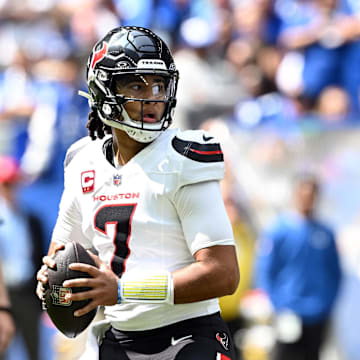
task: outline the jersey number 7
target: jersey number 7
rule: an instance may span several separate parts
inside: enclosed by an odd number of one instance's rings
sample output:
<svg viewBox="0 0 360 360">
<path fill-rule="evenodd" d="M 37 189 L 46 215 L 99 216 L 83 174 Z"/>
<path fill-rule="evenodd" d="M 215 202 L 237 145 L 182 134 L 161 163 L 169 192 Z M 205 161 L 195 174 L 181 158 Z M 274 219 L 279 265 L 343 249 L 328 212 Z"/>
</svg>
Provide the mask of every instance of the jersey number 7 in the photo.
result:
<svg viewBox="0 0 360 360">
<path fill-rule="evenodd" d="M 120 204 L 115 205 L 105 205 L 99 209 L 95 216 L 94 225 L 95 229 L 107 235 L 107 224 L 114 224 L 116 229 L 113 241 L 115 246 L 115 250 L 111 260 L 111 267 L 115 274 L 121 277 L 121 276 L 125 270 L 126 260 L 130 254 L 130 250 L 128 245 L 131 233 L 131 223 L 137 204 Z"/>
</svg>

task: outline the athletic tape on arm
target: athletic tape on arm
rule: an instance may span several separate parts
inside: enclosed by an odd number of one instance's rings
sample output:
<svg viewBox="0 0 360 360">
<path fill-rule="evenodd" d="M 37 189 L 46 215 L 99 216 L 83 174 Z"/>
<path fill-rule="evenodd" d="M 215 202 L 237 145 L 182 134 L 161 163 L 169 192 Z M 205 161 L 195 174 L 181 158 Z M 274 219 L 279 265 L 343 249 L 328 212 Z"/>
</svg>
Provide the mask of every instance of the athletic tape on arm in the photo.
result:
<svg viewBox="0 0 360 360">
<path fill-rule="evenodd" d="M 121 279 L 121 302 L 162 303 L 174 304 L 174 291 L 173 280 L 170 272 L 166 271 L 155 271 L 157 272 L 131 273 L 125 274 Z"/>
</svg>

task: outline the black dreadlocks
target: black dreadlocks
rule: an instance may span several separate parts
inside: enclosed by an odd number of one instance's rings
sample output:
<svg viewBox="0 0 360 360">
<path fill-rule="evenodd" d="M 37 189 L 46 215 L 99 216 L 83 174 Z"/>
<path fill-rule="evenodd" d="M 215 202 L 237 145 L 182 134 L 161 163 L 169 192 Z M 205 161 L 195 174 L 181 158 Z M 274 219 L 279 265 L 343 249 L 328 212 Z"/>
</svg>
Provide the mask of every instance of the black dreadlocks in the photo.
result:
<svg viewBox="0 0 360 360">
<path fill-rule="evenodd" d="M 92 109 L 89 114 L 88 117 L 88 121 L 86 126 L 88 130 L 88 133 L 92 140 L 96 140 L 96 138 L 102 139 L 107 134 L 111 134 L 111 127 L 103 123 L 99 117 L 96 109 Z"/>
</svg>

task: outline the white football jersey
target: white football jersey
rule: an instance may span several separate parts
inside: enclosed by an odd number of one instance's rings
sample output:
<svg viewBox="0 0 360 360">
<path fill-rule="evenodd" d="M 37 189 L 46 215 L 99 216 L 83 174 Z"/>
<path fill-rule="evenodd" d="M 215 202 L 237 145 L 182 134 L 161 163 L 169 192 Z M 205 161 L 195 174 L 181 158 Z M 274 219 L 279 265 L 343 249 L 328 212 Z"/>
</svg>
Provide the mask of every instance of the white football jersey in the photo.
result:
<svg viewBox="0 0 360 360">
<path fill-rule="evenodd" d="M 186 266 L 194 262 L 193 254 L 201 248 L 217 245 L 234 245 L 232 230 L 222 200 L 218 182 L 224 177 L 224 161 L 219 143 L 209 133 L 199 130 L 182 132 L 176 129 L 164 131 L 157 139 L 142 150 L 124 166 L 117 168 L 111 163 L 113 154 L 111 137 L 93 141 L 88 137 L 80 140 L 69 148 L 65 162 L 65 189 L 61 200 L 58 220 L 53 233 L 53 241 L 64 243 L 71 241 L 78 241 L 87 249 L 94 247 L 102 261 L 106 262 L 120 278 L 127 271 L 175 270 Z M 127 303 L 106 307 L 105 314 L 115 328 L 122 330 L 145 330 L 162 326 L 193 317 L 205 315 L 219 311 L 218 299 L 212 299 L 194 303 L 170 305 L 165 303 L 159 304 Z M 197 212 L 187 208 L 186 191 L 193 188 L 192 197 L 196 197 L 203 187 L 219 193 L 213 197 L 205 194 L 201 199 L 215 199 L 216 203 L 199 203 Z M 212 187 L 206 186 L 212 182 Z"/>
</svg>

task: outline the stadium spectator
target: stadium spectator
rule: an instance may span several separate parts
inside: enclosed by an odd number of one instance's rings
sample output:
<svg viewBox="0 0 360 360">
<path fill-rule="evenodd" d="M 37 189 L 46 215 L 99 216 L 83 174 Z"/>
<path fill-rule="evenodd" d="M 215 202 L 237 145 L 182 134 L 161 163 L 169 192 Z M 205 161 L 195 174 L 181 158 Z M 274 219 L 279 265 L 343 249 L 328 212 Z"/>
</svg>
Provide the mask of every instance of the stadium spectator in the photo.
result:
<svg viewBox="0 0 360 360">
<path fill-rule="evenodd" d="M 234 105 L 243 94 L 243 90 L 234 71 L 229 65 L 226 59 L 225 60 L 218 54 L 214 54 L 213 49 L 217 49 L 217 44 L 220 26 L 220 21 L 226 20 L 216 13 L 212 15 L 217 18 L 209 20 L 201 17 L 193 17 L 185 20 L 180 27 L 180 33 L 181 45 L 174 55 L 178 68 L 182 75 L 182 80 L 179 84 L 178 97 L 183 100 L 179 103 L 175 124 L 182 129 L 197 129 L 203 121 L 210 117 L 214 117 L 231 113 Z"/>
<path fill-rule="evenodd" d="M 322 89 L 329 85 L 336 83 L 338 74 L 339 64 L 341 53 L 340 42 L 336 42 L 335 38 L 327 37 L 327 30 L 331 25 L 332 20 L 336 7 L 336 0 L 327 1 L 319 0 L 304 1 L 298 0 L 293 1 L 285 0 L 277 0 L 275 7 L 281 20 L 278 42 L 288 53 L 284 61 L 289 59 L 293 56 L 293 52 L 297 52 L 302 59 L 303 66 L 298 66 L 292 61 L 285 62 L 291 66 L 297 66 L 293 70 L 300 73 L 297 84 L 293 84 L 295 92 L 304 97 L 309 103 L 310 108 Z M 286 85 L 281 83 L 280 85 L 285 91 Z M 284 76 L 284 82 L 289 81 Z M 330 43 L 331 38 L 334 42 Z"/>
<path fill-rule="evenodd" d="M 256 272 L 256 286 L 267 293 L 274 308 L 278 333 L 278 339 L 274 352 L 274 360 L 318 360 L 321 348 L 324 342 L 330 318 L 341 283 L 341 271 L 334 231 L 316 217 L 315 208 L 320 189 L 320 185 L 317 179 L 311 174 L 300 174 L 294 182 L 294 210 L 280 216 L 270 228 L 263 234 L 257 259 Z"/>
<path fill-rule="evenodd" d="M 150 28 L 155 30 L 165 38 L 169 45 L 177 47 L 179 27 L 186 17 L 190 15 L 191 9 L 196 1 L 182 0 L 112 0 L 115 10 L 121 24 L 124 26 L 135 25 Z"/>
<path fill-rule="evenodd" d="M 58 211 L 58 204 L 60 200 L 63 187 L 63 163 L 67 148 L 73 142 L 86 134 L 84 127 L 88 110 L 87 100 L 77 94 L 77 88 L 85 87 L 79 80 L 79 61 L 75 58 L 60 59 L 52 58 L 45 58 L 33 65 L 33 74 L 36 81 L 36 105 L 30 119 L 23 153 L 20 160 L 20 165 L 25 180 L 19 189 L 20 197 L 22 205 L 38 216 L 43 223 L 45 235 L 45 245 L 46 249 L 50 241 L 52 229 L 55 223 Z M 46 199 L 46 201 L 38 201 L 38 199 Z"/>
<path fill-rule="evenodd" d="M 316 103 L 315 110 L 315 116 L 319 117 L 319 122 L 324 122 L 327 127 L 331 129 L 331 126 L 341 126 L 345 125 L 350 113 L 350 101 L 348 93 L 342 88 L 337 86 L 329 86 L 322 91 L 319 96 Z"/>
<path fill-rule="evenodd" d="M 0 254 L 3 276 L 12 306 L 12 313 L 16 326 L 17 334 L 23 338 L 26 350 L 30 360 L 39 360 L 40 319 L 41 307 L 33 289 L 36 284 L 36 270 L 41 264 L 44 253 L 42 225 L 37 217 L 30 213 L 25 212 L 19 205 L 17 197 L 17 185 L 20 179 L 20 170 L 14 158 L 2 156 L 0 160 L 0 213 L 2 223 L 0 227 Z M 10 347 L 9 352 L 15 351 L 14 347 Z"/>
<path fill-rule="evenodd" d="M 359 112 L 359 100 L 358 91 L 360 80 L 360 73 L 354 66 L 360 59 L 360 23 L 358 15 L 360 10 L 357 2 L 350 0 L 314 0 L 308 1 L 294 0 L 276 0 L 274 7 L 281 22 L 278 40 L 278 45 L 284 49 L 286 53 L 284 57 L 282 71 L 285 76 L 279 76 L 279 87 L 285 92 L 297 93 L 309 110 L 313 108 L 317 98 L 323 89 L 331 85 L 343 87 L 350 97 L 350 113 L 354 118 Z M 292 73 L 292 77 L 287 77 L 285 73 Z"/>
<path fill-rule="evenodd" d="M 1 268 L 0 269 L 0 359 L 2 359 L 2 355 L 11 342 L 12 339 L 15 332 L 15 326 L 11 312 L 11 304 L 9 298 L 3 278 Z M 1 267 L 1 260 L 0 265 Z"/>
<path fill-rule="evenodd" d="M 19 47 L 15 39 L 9 34 L 11 26 L 6 27 L 3 25 L 0 37 L 0 51 L 6 51 L 2 46 L 3 43 L 7 43 L 10 49 L 0 64 L 1 68 L 0 73 L 0 99 L 1 153 L 11 154 L 19 159 L 24 149 L 24 135 L 27 129 L 29 119 L 33 111 L 35 104 L 35 100 L 33 96 L 33 82 L 31 78 L 31 65 L 25 53 Z"/>
</svg>

